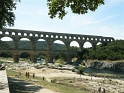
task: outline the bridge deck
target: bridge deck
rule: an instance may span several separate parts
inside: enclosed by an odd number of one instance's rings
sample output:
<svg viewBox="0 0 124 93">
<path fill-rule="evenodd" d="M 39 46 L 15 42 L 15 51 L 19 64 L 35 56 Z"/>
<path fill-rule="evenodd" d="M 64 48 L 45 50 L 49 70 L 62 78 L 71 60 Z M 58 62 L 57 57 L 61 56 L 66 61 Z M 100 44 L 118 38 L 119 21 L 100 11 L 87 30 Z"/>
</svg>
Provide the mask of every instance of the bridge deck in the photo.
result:
<svg viewBox="0 0 124 93">
<path fill-rule="evenodd" d="M 0 93 L 11 93 L 9 92 L 8 81 L 6 71 L 7 70 L 0 70 Z"/>
</svg>

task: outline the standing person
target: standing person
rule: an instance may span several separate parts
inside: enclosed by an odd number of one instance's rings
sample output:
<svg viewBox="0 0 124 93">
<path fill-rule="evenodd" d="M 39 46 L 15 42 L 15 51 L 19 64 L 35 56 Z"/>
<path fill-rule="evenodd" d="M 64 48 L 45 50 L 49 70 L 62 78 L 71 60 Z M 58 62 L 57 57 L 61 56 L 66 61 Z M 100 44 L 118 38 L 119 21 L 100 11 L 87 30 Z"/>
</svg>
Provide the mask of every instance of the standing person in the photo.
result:
<svg viewBox="0 0 124 93">
<path fill-rule="evenodd" d="M 43 80 L 44 82 L 45 78 L 43 75 Z"/>
<path fill-rule="evenodd" d="M 30 73 L 28 71 L 27 75 L 28 79 L 30 77 Z"/>
<path fill-rule="evenodd" d="M 20 71 L 19 76 L 21 79 L 21 73 Z"/>
<path fill-rule="evenodd" d="M 21 72 L 20 71 L 19 76 L 21 76 Z"/>
<path fill-rule="evenodd" d="M 28 77 L 28 73 L 26 72 L 25 76 L 26 74 L 26 79 Z"/>
<path fill-rule="evenodd" d="M 33 73 L 33 80 L 35 77 L 35 73 Z"/>
</svg>

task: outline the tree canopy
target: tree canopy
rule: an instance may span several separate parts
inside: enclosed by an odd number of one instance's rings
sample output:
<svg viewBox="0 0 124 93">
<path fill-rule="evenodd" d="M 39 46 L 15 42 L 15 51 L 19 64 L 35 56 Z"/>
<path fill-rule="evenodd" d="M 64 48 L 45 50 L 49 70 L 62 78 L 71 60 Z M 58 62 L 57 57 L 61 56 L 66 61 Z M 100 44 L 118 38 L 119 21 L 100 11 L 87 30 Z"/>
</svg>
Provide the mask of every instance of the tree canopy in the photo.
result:
<svg viewBox="0 0 124 93">
<path fill-rule="evenodd" d="M 104 0 L 47 0 L 47 5 L 49 9 L 48 16 L 49 14 L 51 19 L 52 18 L 56 17 L 57 14 L 59 18 L 62 19 L 63 19 L 63 17 L 67 14 L 67 10 L 65 9 L 70 8 L 72 12 L 73 13 L 80 14 L 84 14 L 88 12 L 89 10 L 94 11 L 99 7 L 97 6 L 104 4 Z M 0 29 L 2 29 L 2 27 L 8 26 L 12 27 L 10 26 L 14 26 L 15 15 L 13 11 L 14 10 L 16 9 L 16 3 L 21 1 L 19 0 L 0 0 Z"/>
<path fill-rule="evenodd" d="M 100 5 L 104 4 L 104 0 L 46 0 L 49 2 L 47 4 L 49 9 L 49 13 L 47 13 L 51 16 L 49 17 L 52 18 L 56 17 L 57 14 L 59 18 L 62 19 L 67 13 L 66 9 L 69 8 L 70 8 L 73 13 L 78 14 L 83 14 L 88 13 L 88 10 L 95 11 L 98 7 Z"/>
<path fill-rule="evenodd" d="M 15 15 L 13 11 L 15 8 L 16 10 L 16 2 L 19 2 L 21 0 L 0 0 L 0 29 L 4 26 L 8 26 L 6 25 L 10 26 L 14 26 Z"/>
</svg>

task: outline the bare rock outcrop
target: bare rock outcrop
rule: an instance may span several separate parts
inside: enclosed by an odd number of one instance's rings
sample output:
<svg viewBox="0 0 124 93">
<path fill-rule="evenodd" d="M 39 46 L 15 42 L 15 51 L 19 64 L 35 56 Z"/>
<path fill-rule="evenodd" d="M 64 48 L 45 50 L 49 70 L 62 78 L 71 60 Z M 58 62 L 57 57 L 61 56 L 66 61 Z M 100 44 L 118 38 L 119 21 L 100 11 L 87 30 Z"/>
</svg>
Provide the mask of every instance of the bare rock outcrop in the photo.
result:
<svg viewBox="0 0 124 93">
<path fill-rule="evenodd" d="M 95 62 L 90 62 L 89 66 L 88 67 L 99 69 L 113 70 L 116 71 L 124 71 L 124 62 L 112 62 L 114 61 L 110 62 L 101 61 L 97 61 Z"/>
</svg>

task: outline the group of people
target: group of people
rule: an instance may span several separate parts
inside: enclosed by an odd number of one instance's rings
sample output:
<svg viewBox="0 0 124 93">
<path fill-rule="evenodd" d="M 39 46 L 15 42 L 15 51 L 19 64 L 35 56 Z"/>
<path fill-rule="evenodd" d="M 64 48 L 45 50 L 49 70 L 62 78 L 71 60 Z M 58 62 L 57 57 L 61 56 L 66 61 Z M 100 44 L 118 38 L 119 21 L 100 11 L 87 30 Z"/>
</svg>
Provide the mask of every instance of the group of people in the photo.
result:
<svg viewBox="0 0 124 93">
<path fill-rule="evenodd" d="M 25 76 L 26 74 L 26 78 L 30 78 L 30 73 L 28 72 L 26 72 Z M 33 73 L 33 80 L 35 77 L 35 73 Z"/>
</svg>

